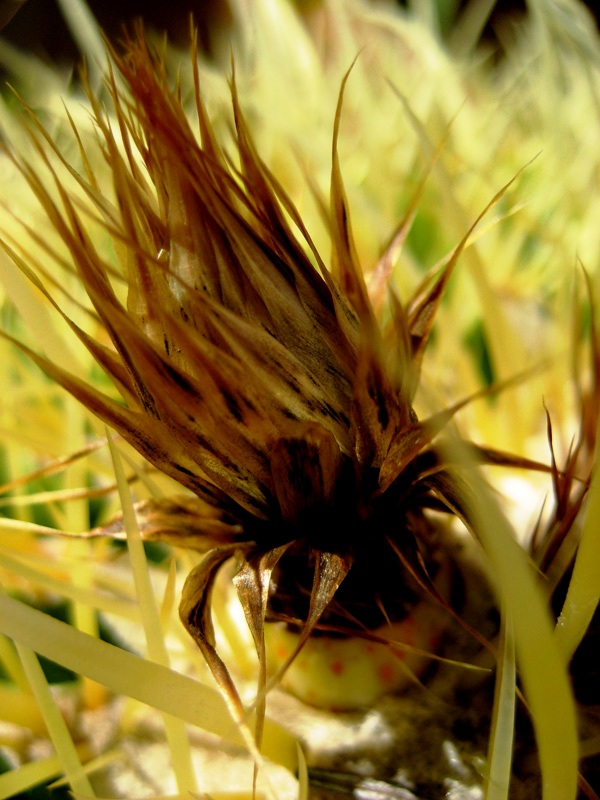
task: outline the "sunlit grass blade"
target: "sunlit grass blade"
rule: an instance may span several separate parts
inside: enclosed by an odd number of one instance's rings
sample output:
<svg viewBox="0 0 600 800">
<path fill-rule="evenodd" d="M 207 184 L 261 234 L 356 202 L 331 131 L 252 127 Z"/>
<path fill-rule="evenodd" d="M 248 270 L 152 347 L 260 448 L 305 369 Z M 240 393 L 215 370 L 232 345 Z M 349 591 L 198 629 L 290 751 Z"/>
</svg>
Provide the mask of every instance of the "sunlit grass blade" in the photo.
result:
<svg viewBox="0 0 600 800">
<path fill-rule="evenodd" d="M 503 618 L 497 656 L 498 660 L 491 733 L 489 742 L 485 800 L 508 800 L 511 775 L 516 699 L 516 668 L 513 629 L 509 615 L 505 614 Z"/>
<path fill-rule="evenodd" d="M 57 529 L 30 522 L 0 517 L 0 530 L 9 533 L 18 535 L 23 533 L 48 535 L 53 536 L 57 536 Z M 67 537 L 70 534 L 66 532 Z"/>
<path fill-rule="evenodd" d="M 88 760 L 83 767 L 85 774 L 90 775 L 100 770 L 117 761 L 121 760 L 124 756 L 123 752 L 117 748 L 101 753 L 100 755 Z M 49 791 L 65 786 L 67 782 L 64 777 L 53 781 L 48 786 Z"/>
<path fill-rule="evenodd" d="M 88 778 L 85 774 L 75 746 L 63 717 L 57 707 L 37 657 L 33 650 L 17 642 L 17 649 L 46 725 L 50 738 L 60 760 L 61 767 L 74 791 L 94 796 L 92 788 Z"/>
<path fill-rule="evenodd" d="M 219 692 L 184 675 L 83 633 L 13 598 L 0 595 L 0 633 L 79 674 L 85 675 L 103 684 L 117 694 L 128 696 L 179 718 L 202 729 L 242 745 L 243 741 Z M 290 734 L 268 718 L 265 722 L 262 753 L 268 758 L 295 772 L 297 764 L 296 742 Z"/>
<path fill-rule="evenodd" d="M 25 691 L 11 686 L 4 682 L 0 682 L 0 705 L 2 722 L 18 725 L 37 735 L 45 735 L 46 727 L 37 702 L 31 691 Z"/>
<path fill-rule="evenodd" d="M 62 365 L 67 365 L 71 371 L 82 377 L 84 373 L 73 351 L 72 340 L 67 341 L 59 330 L 58 326 L 47 305 L 42 302 L 40 294 L 32 284 L 8 258 L 0 257 L 0 282 L 3 286 L 9 298 L 21 315 L 33 341 L 36 341 L 50 358 L 59 360 Z"/>
<path fill-rule="evenodd" d="M 127 537 L 128 550 L 131 561 L 134 580 L 149 656 L 153 661 L 164 666 L 169 666 L 169 656 L 162 632 L 162 628 L 160 612 L 151 582 L 145 553 L 123 465 L 116 447 L 110 435 L 108 441 L 113 463 Z M 163 715 L 163 722 L 171 756 L 171 761 L 180 791 L 193 791 L 197 788 L 188 738 L 183 721 L 169 715 Z"/>
<path fill-rule="evenodd" d="M 309 780 L 307 762 L 301 747 L 298 743 L 298 779 L 299 785 L 298 800 L 308 800 L 309 796 Z"/>
<path fill-rule="evenodd" d="M 582 534 L 567 594 L 555 631 L 556 640 L 567 662 L 570 659 L 584 636 L 598 605 L 600 596 L 600 465 L 596 459 L 588 495 Z M 600 442 L 600 431 L 596 441 Z"/>
<path fill-rule="evenodd" d="M 543 789 L 542 800 L 574 800 L 577 790 L 578 762 L 578 739 L 574 699 L 564 660 L 553 635 L 553 626 L 544 595 L 537 583 L 537 578 L 495 498 L 487 487 L 482 477 L 469 461 L 468 454 L 459 441 L 453 439 L 450 446 L 456 459 L 460 458 L 466 473 L 464 488 L 471 522 L 489 561 L 500 603 L 512 621 L 518 666 L 537 741 Z"/>
<path fill-rule="evenodd" d="M 450 37 L 449 46 L 452 52 L 458 57 L 463 57 L 474 51 L 481 38 L 482 33 L 496 5 L 496 0 L 470 0 L 463 8 Z"/>
<path fill-rule="evenodd" d="M 6 637 L 0 634 L 0 664 L 6 674 L 15 686 L 19 688 L 22 692 L 31 694 L 30 686 L 13 643 Z"/>
<path fill-rule="evenodd" d="M 73 584 L 65 580 L 66 567 L 49 561 L 38 563 L 38 568 L 31 566 L 27 563 L 28 559 L 22 555 L 14 556 L 8 553 L 4 548 L 0 547 L 0 565 L 15 575 L 19 576 L 33 585 L 89 608 L 115 614 L 121 618 L 140 622 L 140 610 L 138 605 L 100 592 L 92 588 L 87 588 Z M 45 573 L 47 572 L 59 573 L 59 578 Z"/>
<path fill-rule="evenodd" d="M 105 440 L 100 439 L 87 444 L 80 450 L 74 453 L 51 460 L 46 460 L 42 467 L 26 474 L 22 474 L 0 485 L 0 494 L 11 491 L 14 489 L 35 481 L 40 478 L 47 477 L 63 470 L 76 461 L 95 452 L 101 448 L 106 444 Z"/>
<path fill-rule="evenodd" d="M 37 786 L 46 784 L 62 771 L 61 760 L 56 754 L 47 758 L 41 758 L 4 773 L 0 775 L 0 800 L 5 800 L 16 795 L 23 794 Z"/>
<path fill-rule="evenodd" d="M 97 86 L 100 82 L 102 73 L 106 66 L 107 58 L 107 52 L 102 39 L 101 29 L 84 0 L 58 0 L 58 4 L 73 36 L 87 60 L 88 70 L 93 77 L 92 83 Z"/>
</svg>

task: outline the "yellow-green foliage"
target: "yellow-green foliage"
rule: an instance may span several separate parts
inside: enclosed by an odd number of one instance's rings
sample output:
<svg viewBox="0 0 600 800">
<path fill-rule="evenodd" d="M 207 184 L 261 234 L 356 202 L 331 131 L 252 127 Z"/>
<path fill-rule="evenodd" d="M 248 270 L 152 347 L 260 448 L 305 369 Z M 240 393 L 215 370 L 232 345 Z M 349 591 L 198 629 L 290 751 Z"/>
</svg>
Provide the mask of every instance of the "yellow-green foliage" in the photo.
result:
<svg viewBox="0 0 600 800">
<path fill-rule="evenodd" d="M 579 300 L 580 260 L 595 286 L 600 262 L 599 207 L 600 148 L 599 43 L 596 31 L 578 1 L 531 0 L 529 23 L 502 36 L 505 51 L 498 62 L 455 30 L 453 51 L 420 16 L 351 0 L 311 2 L 302 17 L 287 0 L 234 1 L 232 44 L 237 92 L 258 152 L 294 202 L 319 252 L 329 252 L 330 232 L 323 208 L 329 197 L 332 133 L 340 84 L 354 58 L 339 125 L 339 163 L 351 212 L 358 256 L 375 309 L 383 320 L 391 313 L 385 286 L 387 280 L 402 299 L 449 261 L 458 243 L 493 197 L 524 169 L 470 235 L 438 313 L 415 405 L 420 417 L 527 369 L 538 370 L 515 388 L 466 406 L 456 417 L 465 437 L 547 462 L 545 401 L 552 417 L 559 468 L 579 425 L 571 340 L 575 304 L 588 330 L 589 300 Z M 7 678 L 0 683 L 0 716 L 34 737 L 48 737 L 56 754 L 0 775 L 0 797 L 7 797 L 63 774 L 78 797 L 93 795 L 87 773 L 103 765 L 74 740 L 55 707 L 35 654 L 50 658 L 84 677 L 75 690 L 83 707 L 106 703 L 112 693 L 133 699 L 161 711 L 179 794 L 200 789 L 190 761 L 187 723 L 251 747 L 247 729 L 236 729 L 227 706 L 179 630 L 173 611 L 175 585 L 192 560 L 181 553 L 161 598 L 150 581 L 164 566 L 148 568 L 131 506 L 130 492 L 138 499 L 172 495 L 174 482 L 156 473 L 125 443 L 105 445 L 106 429 L 3 339 L 0 343 L 0 482 L 5 488 L 0 515 L 0 664 Z M 595 471 L 583 517 L 581 541 L 563 611 L 553 632 L 544 589 L 523 553 L 540 508 L 521 507 L 515 532 L 479 476 L 471 475 L 479 539 L 493 568 L 503 620 L 486 800 L 508 798 L 516 673 L 520 675 L 537 737 L 546 800 L 572 800 L 576 793 L 577 752 L 575 710 L 565 671 L 599 602 L 600 482 Z M 3 329 L 72 374 L 114 394 L 86 351 L 40 289 L 40 283 L 91 336 L 99 330 L 46 208 L 34 203 L 11 159 L 2 152 L 0 162 L 2 194 L 0 272 Z M 85 229 L 111 270 L 124 261 L 124 244 L 110 235 L 68 168 L 87 176 L 99 198 L 112 192 L 107 164 L 98 152 L 85 98 L 31 59 L 0 45 L 0 59 L 15 71 L 17 89 L 43 121 L 69 168 L 48 148 L 35 149 L 22 133 L 19 104 L 6 92 L 0 106 L 2 137 L 35 172 L 48 160 L 89 225 Z M 232 156 L 228 52 L 219 66 L 200 64 L 203 95 L 214 129 Z M 76 537 L 123 510 L 131 566 L 125 577 L 110 573 L 114 553 L 105 541 Z M 96 611 L 117 615 L 145 634 L 142 658 L 99 640 Z M 262 754 L 294 772 L 300 762 L 291 736 L 266 719 Z M 83 13 L 82 44 L 90 56 L 100 59 L 99 35 L 82 1 L 63 4 L 74 28 Z M 166 58 L 191 114 L 194 83 L 186 54 L 168 48 Z M 70 602 L 72 626 L 53 619 L 30 606 L 58 595 Z M 587 344 L 583 344 L 579 391 L 594 387 Z M 192 673 L 192 678 L 171 664 L 173 638 Z M 398 248 L 384 264 L 379 257 L 395 234 Z M 589 452 L 581 478 L 588 478 L 595 453 Z M 468 454 L 457 448 L 465 470 L 472 470 Z M 307 795 L 306 774 L 301 771 L 299 796 Z M 237 659 L 240 673 L 248 666 L 247 654 Z M 241 645 L 223 636 L 232 653 Z M 94 74 L 93 89 L 104 97 Z"/>
</svg>

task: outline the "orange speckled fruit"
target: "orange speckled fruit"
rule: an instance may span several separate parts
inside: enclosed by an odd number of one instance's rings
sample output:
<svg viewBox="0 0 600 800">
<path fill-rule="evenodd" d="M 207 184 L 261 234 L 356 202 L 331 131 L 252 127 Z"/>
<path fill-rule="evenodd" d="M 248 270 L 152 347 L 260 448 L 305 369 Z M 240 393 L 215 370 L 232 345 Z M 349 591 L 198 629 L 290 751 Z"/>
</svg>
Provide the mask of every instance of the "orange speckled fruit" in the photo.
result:
<svg viewBox="0 0 600 800">
<path fill-rule="evenodd" d="M 382 695 L 400 691 L 422 674 L 432 661 L 426 654 L 414 652 L 408 648 L 434 653 L 438 650 L 439 639 L 443 628 L 442 612 L 430 602 L 422 602 L 402 621 L 381 627 L 372 633 L 393 643 L 385 644 L 356 637 L 341 638 L 324 635 L 311 636 L 284 676 L 280 685 L 305 702 L 317 707 L 341 710 L 351 710 L 371 705 Z M 274 673 L 293 652 L 298 642 L 299 634 L 282 623 L 269 623 L 265 630 L 270 667 Z"/>
</svg>

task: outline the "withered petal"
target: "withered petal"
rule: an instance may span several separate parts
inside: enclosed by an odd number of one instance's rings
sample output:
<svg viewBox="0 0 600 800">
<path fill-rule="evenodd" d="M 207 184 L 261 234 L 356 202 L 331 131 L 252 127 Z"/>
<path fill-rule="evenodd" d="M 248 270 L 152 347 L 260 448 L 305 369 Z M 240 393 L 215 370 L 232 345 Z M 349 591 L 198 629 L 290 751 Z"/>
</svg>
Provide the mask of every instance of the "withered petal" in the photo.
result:
<svg viewBox="0 0 600 800">
<path fill-rule="evenodd" d="M 342 468 L 343 460 L 339 447 L 333 435 L 322 426 L 315 423 L 306 423 L 298 427 L 298 435 L 279 438 L 272 446 L 270 462 L 274 490 L 284 522 L 295 524 L 301 522 L 305 513 L 317 510 L 323 511 L 332 505 L 336 486 Z"/>
<path fill-rule="evenodd" d="M 387 455 L 391 443 L 396 435 L 409 423 L 411 412 L 410 406 L 400 390 L 394 386 L 384 368 L 379 354 L 380 344 L 363 338 L 357 361 L 354 383 L 351 413 L 354 456 L 363 469 L 380 466 Z"/>
<path fill-rule="evenodd" d="M 330 193 L 331 215 L 331 227 L 333 248 L 332 253 L 332 271 L 344 294 L 350 302 L 358 316 L 363 327 L 368 329 L 369 334 L 374 333 L 377 328 L 363 273 L 359 262 L 352 234 L 350 216 L 343 181 L 338 152 L 338 141 L 345 88 L 352 69 L 352 65 L 343 78 L 338 98 L 335 116 L 332 149 L 332 167 Z"/>
<path fill-rule="evenodd" d="M 177 547 L 194 550 L 203 553 L 225 545 L 243 542 L 244 527 L 235 521 L 228 520 L 224 509 L 211 506 L 196 496 L 186 496 L 182 495 L 167 498 L 143 500 L 133 504 L 142 537 L 144 541 L 159 541 Z M 116 539 L 125 539 L 125 530 L 122 514 L 118 514 L 111 522 L 91 530 L 89 536 L 109 536 Z"/>
<path fill-rule="evenodd" d="M 76 398 L 93 413 L 115 430 L 151 463 L 166 474 L 169 475 L 212 505 L 228 508 L 232 507 L 232 498 L 222 492 L 206 478 L 197 464 L 189 461 L 185 454 L 176 448 L 170 437 L 140 411 L 130 409 L 116 402 L 86 382 L 74 376 L 51 361 L 36 353 L 18 340 L 0 330 L 0 335 L 13 343 L 49 376 Z"/>
<path fill-rule="evenodd" d="M 267 676 L 267 661 L 264 629 L 272 572 L 289 547 L 289 543 L 267 551 L 245 554 L 240 568 L 233 579 L 234 584 L 243 609 L 248 626 L 254 641 L 259 661 L 259 676 L 257 690 L 255 739 L 258 747 L 260 747 L 266 710 L 266 696 L 265 691 Z"/>
<path fill-rule="evenodd" d="M 401 475 L 420 453 L 424 451 L 460 410 L 474 401 L 503 391 L 531 375 L 533 370 L 527 372 L 472 393 L 465 398 L 421 421 L 406 423 L 398 431 L 392 440 L 380 469 L 379 478 L 379 488 L 382 493 Z M 476 456 L 485 463 L 494 463 L 507 466 L 519 466 L 525 468 L 547 471 L 543 464 L 491 449 L 479 448 Z"/>
<path fill-rule="evenodd" d="M 215 649 L 214 632 L 210 610 L 210 598 L 213 585 L 219 570 L 236 553 L 236 545 L 211 551 L 190 574 L 185 581 L 179 608 L 179 615 L 184 626 L 191 635 L 202 653 L 226 701 L 232 717 L 238 725 L 247 746 L 256 759 L 261 759 L 254 738 L 248 726 L 245 710 L 236 687 L 226 666 Z"/>
<path fill-rule="evenodd" d="M 304 623 L 295 648 L 276 673 L 270 680 L 268 686 L 277 684 L 296 658 L 315 629 L 321 617 L 333 599 L 339 587 L 351 568 L 354 558 L 350 553 L 340 554 L 315 550 L 315 568 L 308 615 Z"/>
</svg>

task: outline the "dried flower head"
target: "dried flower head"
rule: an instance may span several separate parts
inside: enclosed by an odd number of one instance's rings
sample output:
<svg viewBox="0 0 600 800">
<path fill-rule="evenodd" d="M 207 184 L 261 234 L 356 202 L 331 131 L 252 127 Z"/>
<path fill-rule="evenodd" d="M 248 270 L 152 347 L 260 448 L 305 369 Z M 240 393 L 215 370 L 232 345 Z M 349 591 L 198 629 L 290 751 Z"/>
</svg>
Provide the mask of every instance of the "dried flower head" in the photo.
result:
<svg viewBox="0 0 600 800">
<path fill-rule="evenodd" d="M 48 245 L 47 252 L 69 273 L 74 270 L 90 298 L 89 326 L 82 326 L 60 307 L 57 286 L 51 293 L 14 250 L 12 255 L 63 316 L 118 390 L 117 398 L 20 345 L 50 375 L 145 456 L 149 462 L 191 491 L 186 497 L 148 502 L 142 510 L 147 535 L 207 554 L 186 582 L 180 609 L 182 620 L 200 647 L 240 719 L 244 716 L 229 675 L 215 648 L 210 611 L 211 588 L 221 567 L 235 557 L 239 565 L 234 579 L 260 659 L 263 685 L 266 679 L 264 627 L 267 616 L 296 625 L 302 633 L 281 669 L 285 671 L 317 627 L 341 634 L 368 635 L 388 620 L 403 620 L 425 595 L 446 606 L 436 582 L 447 556 L 439 525 L 430 520 L 429 511 L 445 511 L 469 521 L 447 448 L 438 447 L 438 438 L 463 402 L 420 421 L 413 408 L 421 364 L 443 293 L 475 222 L 440 272 L 430 276 L 405 304 L 386 286 L 393 259 L 407 232 L 402 223 L 379 262 L 369 293 L 356 252 L 337 150 L 345 77 L 335 117 L 328 223 L 333 251 L 329 264 L 317 250 L 298 210 L 257 153 L 232 80 L 231 91 L 236 153 L 222 150 L 203 102 L 195 52 L 192 56 L 199 138 L 193 130 L 177 89 L 170 88 L 164 63 L 138 35 L 106 81 L 116 123 L 112 123 L 94 93 L 89 95 L 102 153 L 113 177 L 115 202 L 105 197 L 82 148 L 82 174 L 73 169 L 35 119 L 32 135 L 42 159 L 49 144 L 78 187 L 77 197 L 67 190 L 49 158 L 45 159 L 54 187 L 22 161 L 19 166 L 71 256 L 65 264 Z M 101 225 L 112 241 L 117 261 L 109 260 L 87 231 L 89 220 Z M 477 448 L 480 460 L 526 465 L 524 461 Z"/>
</svg>

